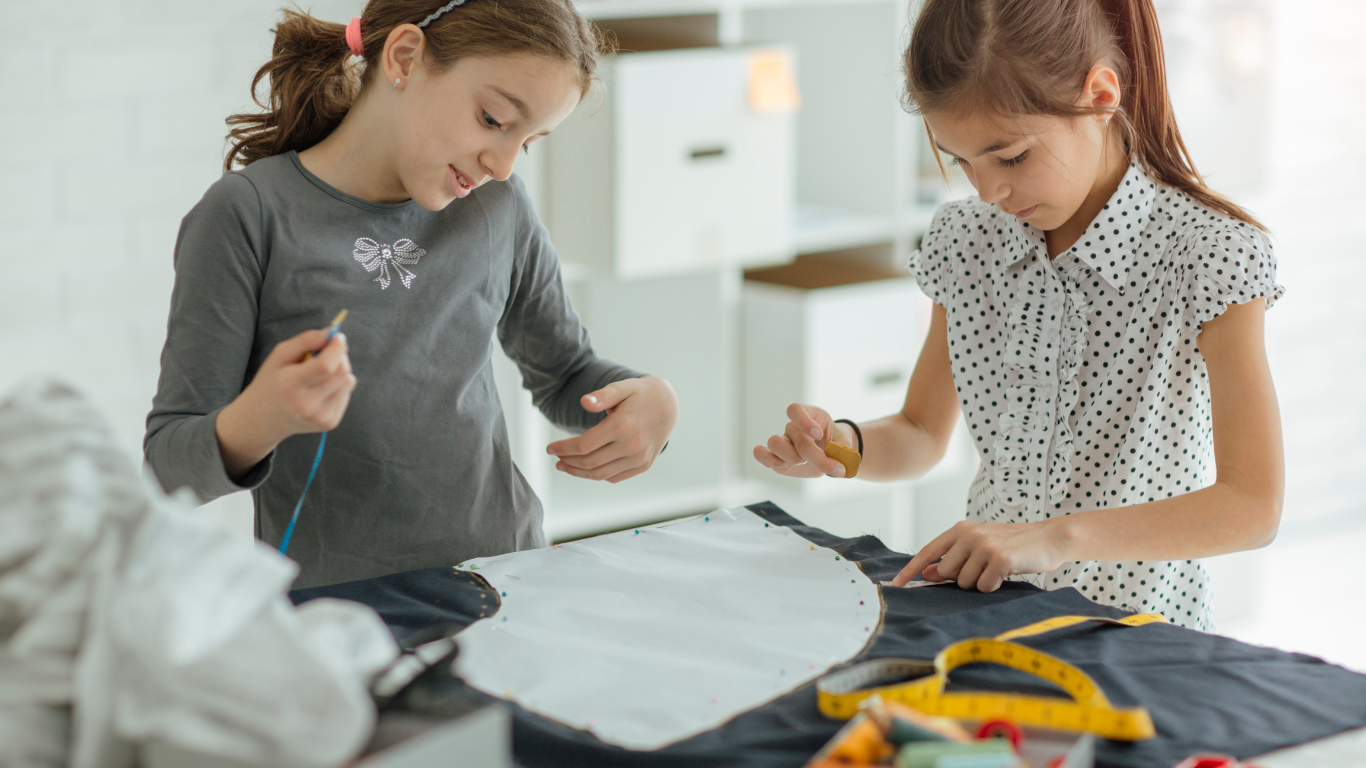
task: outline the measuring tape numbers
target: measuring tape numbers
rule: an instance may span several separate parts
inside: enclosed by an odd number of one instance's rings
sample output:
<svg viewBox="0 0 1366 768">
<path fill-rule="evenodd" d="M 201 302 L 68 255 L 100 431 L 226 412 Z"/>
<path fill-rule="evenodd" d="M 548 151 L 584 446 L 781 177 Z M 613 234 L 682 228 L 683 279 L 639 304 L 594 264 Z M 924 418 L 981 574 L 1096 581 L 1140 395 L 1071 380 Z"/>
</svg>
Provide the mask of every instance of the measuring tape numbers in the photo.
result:
<svg viewBox="0 0 1366 768">
<path fill-rule="evenodd" d="M 1143 707 L 1118 708 L 1111 704 L 1099 686 L 1084 671 L 1053 656 L 1010 641 L 1088 622 L 1099 622 L 1131 627 L 1166 621 L 1160 614 L 1139 614 L 1119 619 L 1079 616 L 1058 616 L 990 638 L 976 638 L 950 644 L 931 661 L 900 659 L 871 660 L 827 675 L 817 682 L 818 706 L 825 715 L 845 720 L 857 714 L 861 702 L 874 695 L 902 703 L 929 714 L 963 719 L 986 720 L 1003 719 L 1022 724 L 1065 730 L 1092 732 L 1107 738 L 1130 741 L 1148 739 L 1156 735 L 1148 711 Z M 946 692 L 948 674 L 957 667 L 982 662 L 1002 664 L 1056 684 L 1069 695 L 1069 699 L 990 692 Z M 902 679 L 908 682 L 878 685 L 887 679 Z"/>
</svg>

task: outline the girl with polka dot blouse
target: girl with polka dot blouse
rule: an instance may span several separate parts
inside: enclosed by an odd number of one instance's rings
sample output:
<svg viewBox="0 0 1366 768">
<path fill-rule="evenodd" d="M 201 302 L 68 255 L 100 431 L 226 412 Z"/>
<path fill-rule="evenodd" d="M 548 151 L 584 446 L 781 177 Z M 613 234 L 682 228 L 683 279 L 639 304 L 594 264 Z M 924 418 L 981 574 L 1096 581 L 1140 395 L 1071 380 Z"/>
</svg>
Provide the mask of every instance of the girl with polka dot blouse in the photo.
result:
<svg viewBox="0 0 1366 768">
<path fill-rule="evenodd" d="M 931 327 L 899 414 L 853 426 L 812 405 L 790 405 L 785 431 L 753 450 L 757 461 L 789 477 L 843 476 L 843 466 L 822 452 L 828 441 L 862 449 L 861 479 L 888 480 L 920 476 L 941 458 L 961 412 L 982 462 L 967 499 L 966 519 L 928 543 L 898 575 L 897 585 L 919 576 L 989 592 L 1013 578 L 1051 589 L 1073 587 L 1097 603 L 1164 615 L 1181 626 L 1213 630 L 1209 577 L 1200 558 L 1265 546 L 1277 533 L 1283 493 L 1283 456 L 1277 403 L 1263 345 L 1264 312 L 1283 294 L 1267 232 L 1250 214 L 1206 186 L 1185 149 L 1168 99 L 1159 29 L 1152 0 L 925 0 L 905 56 L 907 95 L 938 149 L 960 166 L 979 196 L 941 206 L 911 262 L 912 273 L 935 305 Z"/>
</svg>

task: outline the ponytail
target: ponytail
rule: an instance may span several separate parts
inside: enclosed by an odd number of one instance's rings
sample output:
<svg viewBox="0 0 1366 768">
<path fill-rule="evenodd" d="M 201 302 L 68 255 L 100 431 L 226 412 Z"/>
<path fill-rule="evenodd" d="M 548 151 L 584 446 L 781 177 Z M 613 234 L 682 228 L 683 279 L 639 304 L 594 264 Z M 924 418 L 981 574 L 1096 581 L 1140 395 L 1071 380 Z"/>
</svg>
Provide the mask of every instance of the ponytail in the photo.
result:
<svg viewBox="0 0 1366 768">
<path fill-rule="evenodd" d="M 1262 230 L 1264 226 L 1243 208 L 1209 188 L 1196 166 L 1178 128 L 1168 89 L 1163 46 L 1156 10 L 1151 0 L 1099 0 L 1110 21 L 1116 44 L 1127 67 L 1127 82 L 1118 117 L 1131 152 L 1154 180 L 1180 191 L 1210 208 Z"/>
<path fill-rule="evenodd" d="M 349 61 L 351 51 L 346 40 L 344 25 L 322 21 L 303 13 L 287 9 L 274 31 L 275 40 L 271 59 L 257 71 L 252 82 L 253 98 L 265 112 L 234 114 L 225 121 L 232 127 L 228 135 L 231 146 L 224 161 L 224 170 L 231 170 L 236 162 L 246 165 L 269 156 L 308 149 L 321 141 L 339 126 L 360 91 L 360 81 L 355 68 Z M 269 81 L 268 103 L 262 103 L 257 95 L 258 85 L 268 77 Z"/>
<path fill-rule="evenodd" d="M 1123 95 L 1114 116 L 1124 135 L 1127 152 L 1155 181 L 1178 190 L 1210 208 L 1261 230 L 1266 228 L 1244 209 L 1209 188 L 1196 168 L 1178 128 L 1167 87 L 1164 56 L 1156 10 L 1151 0 L 925 0 L 904 57 L 907 106 L 917 113 L 981 111 L 998 114 L 1027 114 L 1074 117 L 1096 112 L 1074 106 L 1080 88 L 1090 70 L 1100 63 L 1111 65 L 1119 76 Z"/>
<path fill-rule="evenodd" d="M 390 33 L 401 24 L 422 24 L 426 47 L 425 64 L 439 72 L 465 57 L 531 53 L 564 62 L 578 70 L 581 93 L 586 93 L 593 81 L 599 54 L 609 48 L 597 31 L 579 13 L 571 0 L 469 0 L 463 4 L 434 0 L 369 0 L 357 25 L 363 58 L 353 58 L 346 26 L 319 20 L 296 10 L 284 10 L 277 26 L 271 59 L 258 70 L 252 82 L 253 99 L 263 112 L 230 115 L 224 170 L 290 151 L 303 151 L 319 143 L 338 127 L 364 87 L 371 81 Z M 269 95 L 263 104 L 258 94 L 259 84 L 269 78 Z"/>
</svg>

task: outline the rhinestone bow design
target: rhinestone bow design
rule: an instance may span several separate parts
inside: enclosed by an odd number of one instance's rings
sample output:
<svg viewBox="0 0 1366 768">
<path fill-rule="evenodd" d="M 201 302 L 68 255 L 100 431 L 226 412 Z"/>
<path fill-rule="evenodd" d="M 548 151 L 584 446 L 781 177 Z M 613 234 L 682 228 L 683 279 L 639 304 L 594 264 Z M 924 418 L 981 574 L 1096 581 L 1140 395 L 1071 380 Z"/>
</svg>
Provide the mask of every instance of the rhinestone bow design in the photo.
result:
<svg viewBox="0 0 1366 768">
<path fill-rule="evenodd" d="M 409 239 L 401 239 L 392 244 L 382 244 L 370 238 L 360 238 L 356 240 L 353 256 L 368 272 L 379 272 L 373 281 L 380 283 L 382 289 L 387 289 L 391 281 L 390 272 L 391 267 L 405 288 L 409 288 L 416 274 L 407 267 L 415 265 L 426 252 Z"/>
</svg>

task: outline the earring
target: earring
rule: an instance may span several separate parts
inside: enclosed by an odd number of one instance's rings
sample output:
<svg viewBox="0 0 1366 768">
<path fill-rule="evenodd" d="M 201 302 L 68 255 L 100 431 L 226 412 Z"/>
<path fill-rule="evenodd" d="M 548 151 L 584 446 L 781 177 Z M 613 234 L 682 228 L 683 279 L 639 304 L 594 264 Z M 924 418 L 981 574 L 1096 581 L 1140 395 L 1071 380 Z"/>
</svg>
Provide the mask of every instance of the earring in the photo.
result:
<svg viewBox="0 0 1366 768">
<path fill-rule="evenodd" d="M 393 85 L 391 86 L 391 90 L 395 90 L 401 82 L 401 78 L 396 78 Z"/>
</svg>

